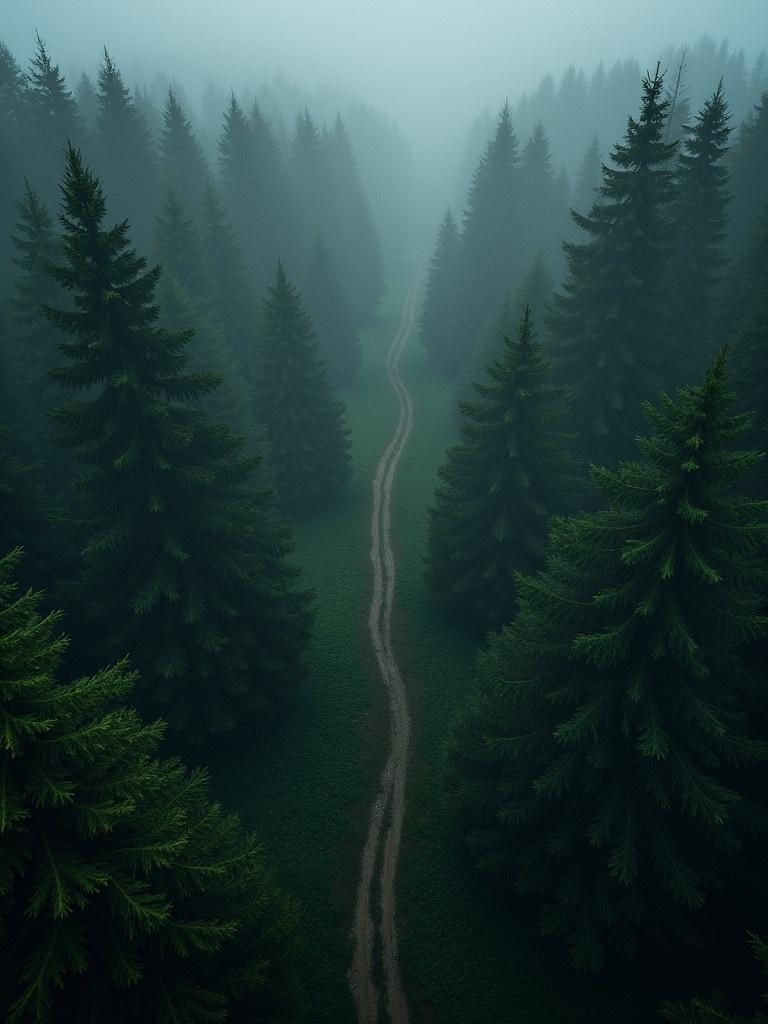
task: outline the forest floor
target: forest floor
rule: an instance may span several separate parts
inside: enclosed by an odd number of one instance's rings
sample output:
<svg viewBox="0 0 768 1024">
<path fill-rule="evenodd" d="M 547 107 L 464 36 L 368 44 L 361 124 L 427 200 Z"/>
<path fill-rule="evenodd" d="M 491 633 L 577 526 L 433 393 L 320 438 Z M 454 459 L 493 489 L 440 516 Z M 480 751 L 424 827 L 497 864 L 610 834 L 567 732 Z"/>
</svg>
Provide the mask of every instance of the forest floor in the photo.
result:
<svg viewBox="0 0 768 1024">
<path fill-rule="evenodd" d="M 391 282 L 378 322 L 363 335 L 364 359 L 359 383 L 344 394 L 353 441 L 354 478 L 348 493 L 337 506 L 294 524 L 296 558 L 316 596 L 316 617 L 308 680 L 299 686 L 283 721 L 267 723 L 263 733 L 211 753 L 209 760 L 215 793 L 261 835 L 274 876 L 298 900 L 300 947 L 296 955 L 310 1024 L 353 1024 L 356 1011 L 347 981 L 360 862 L 390 742 L 390 709 L 366 628 L 373 586 L 370 561 L 371 483 L 398 421 L 399 404 L 386 379 L 386 359 L 399 326 L 416 265 Z M 609 979 L 583 978 L 570 970 L 560 949 L 538 937 L 534 922 L 490 897 L 457 845 L 442 794 L 443 749 L 472 675 L 476 644 L 434 610 L 423 579 L 428 510 L 445 450 L 456 440 L 455 394 L 451 384 L 433 375 L 414 334 L 403 353 L 401 374 L 414 402 L 413 430 L 399 465 L 392 496 L 392 548 L 397 567 L 397 588 L 393 604 L 392 639 L 407 687 L 412 719 L 411 753 L 397 888 L 399 956 L 412 1024 L 644 1024 L 658 1020 L 658 998 L 628 972 L 612 971 Z"/>
</svg>

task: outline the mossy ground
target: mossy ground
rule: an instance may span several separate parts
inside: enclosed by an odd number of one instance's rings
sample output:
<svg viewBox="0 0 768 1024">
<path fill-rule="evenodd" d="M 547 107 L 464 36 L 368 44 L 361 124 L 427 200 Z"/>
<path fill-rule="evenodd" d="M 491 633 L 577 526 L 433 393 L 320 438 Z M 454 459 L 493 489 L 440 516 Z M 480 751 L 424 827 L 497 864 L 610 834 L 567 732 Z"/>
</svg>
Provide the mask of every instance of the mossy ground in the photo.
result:
<svg viewBox="0 0 768 1024">
<path fill-rule="evenodd" d="M 354 1018 L 345 976 L 351 952 L 349 930 L 369 804 L 384 759 L 388 725 L 387 710 L 368 647 L 366 615 L 370 591 L 369 538 L 370 486 L 375 467 L 394 426 L 395 403 L 384 377 L 384 356 L 398 326 L 409 277 L 393 281 L 377 325 L 365 333 L 363 367 L 359 384 L 344 395 L 352 428 L 355 477 L 349 493 L 338 506 L 294 524 L 297 559 L 317 597 L 310 679 L 300 687 L 286 720 L 236 745 L 211 754 L 211 769 L 217 794 L 259 832 L 278 880 L 299 900 L 301 928 L 300 973 L 311 1024 L 345 1024 Z M 405 834 L 399 882 L 400 957 L 416 1022 L 447 1024 L 630 1024 L 657 1019 L 655 999 L 643 1008 L 630 978 L 611 974 L 611 981 L 580 978 L 567 967 L 559 949 L 538 939 L 530 919 L 498 909 L 459 852 L 442 803 L 443 745 L 472 673 L 474 646 L 433 611 L 422 577 L 428 507 L 445 449 L 454 440 L 453 387 L 430 373 L 415 335 L 404 356 L 404 375 L 416 402 L 415 426 L 394 486 L 393 533 L 398 560 L 396 625 L 399 651 L 410 689 L 414 728 Z"/>
</svg>

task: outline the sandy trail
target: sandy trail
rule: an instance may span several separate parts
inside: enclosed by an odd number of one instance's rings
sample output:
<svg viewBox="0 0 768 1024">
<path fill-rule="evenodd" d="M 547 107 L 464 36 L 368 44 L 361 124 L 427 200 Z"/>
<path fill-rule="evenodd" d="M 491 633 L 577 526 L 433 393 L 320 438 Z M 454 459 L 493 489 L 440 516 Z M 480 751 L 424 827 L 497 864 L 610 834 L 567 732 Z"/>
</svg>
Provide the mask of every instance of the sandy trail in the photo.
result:
<svg viewBox="0 0 768 1024">
<path fill-rule="evenodd" d="M 379 462 L 373 483 L 373 505 L 371 523 L 371 559 L 373 570 L 373 589 L 368 622 L 371 641 L 379 670 L 390 699 L 390 744 L 377 795 L 372 806 L 368 833 L 364 847 L 354 917 L 353 935 L 355 948 L 348 976 L 356 1006 L 358 1024 L 377 1024 L 379 993 L 373 979 L 373 955 L 375 928 L 371 907 L 371 892 L 385 821 L 387 826 L 379 869 L 381 962 L 385 982 L 387 1015 L 391 1024 L 408 1024 L 408 1010 L 400 976 L 397 946 L 395 885 L 405 803 L 405 785 L 410 732 L 410 719 L 405 688 L 392 644 L 392 616 L 396 576 L 394 555 L 391 543 L 391 496 L 397 468 L 411 432 L 413 421 L 413 402 L 399 374 L 399 360 L 416 324 L 418 279 L 412 286 L 406 299 L 400 326 L 387 355 L 386 366 L 388 378 L 398 400 L 399 414 L 395 431 Z"/>
</svg>

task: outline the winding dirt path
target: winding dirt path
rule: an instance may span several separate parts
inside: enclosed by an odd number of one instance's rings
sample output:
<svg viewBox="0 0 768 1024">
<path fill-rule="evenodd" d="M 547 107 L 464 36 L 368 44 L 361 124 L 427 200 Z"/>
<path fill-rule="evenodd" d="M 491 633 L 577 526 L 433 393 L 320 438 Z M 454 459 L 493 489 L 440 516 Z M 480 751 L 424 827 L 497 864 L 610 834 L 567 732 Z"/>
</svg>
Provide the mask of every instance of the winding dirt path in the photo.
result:
<svg viewBox="0 0 768 1024">
<path fill-rule="evenodd" d="M 387 355 L 386 366 L 388 378 L 398 400 L 399 414 L 395 431 L 379 462 L 373 483 L 373 500 L 370 555 L 373 569 L 373 589 L 368 622 L 371 641 L 379 670 L 390 699 L 390 744 L 377 795 L 372 806 L 368 834 L 364 845 L 353 927 L 354 952 L 348 975 L 356 1006 L 358 1024 L 378 1024 L 379 991 L 372 977 L 376 932 L 371 903 L 371 890 L 375 875 L 380 893 L 380 914 L 381 966 L 385 983 L 387 1016 L 391 1024 L 409 1024 L 408 1008 L 400 977 L 397 943 L 395 883 L 405 804 L 405 785 L 410 733 L 410 719 L 406 692 L 392 643 L 392 623 L 396 570 L 391 540 L 391 498 L 395 475 L 413 425 L 413 401 L 399 374 L 399 360 L 416 324 L 419 279 L 413 283 L 406 299 L 400 326 Z M 382 849 L 382 831 L 386 831 Z"/>
</svg>

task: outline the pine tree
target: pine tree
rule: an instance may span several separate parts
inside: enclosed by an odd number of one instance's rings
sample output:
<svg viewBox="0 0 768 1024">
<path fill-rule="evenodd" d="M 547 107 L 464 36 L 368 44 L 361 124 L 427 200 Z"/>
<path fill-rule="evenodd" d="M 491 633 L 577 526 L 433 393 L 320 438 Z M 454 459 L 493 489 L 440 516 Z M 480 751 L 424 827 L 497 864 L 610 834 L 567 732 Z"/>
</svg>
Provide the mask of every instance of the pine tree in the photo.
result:
<svg viewBox="0 0 768 1024">
<path fill-rule="evenodd" d="M 285 563 L 290 546 L 286 528 L 276 517 L 267 496 L 254 481 L 258 458 L 242 455 L 241 441 L 195 406 L 219 384 L 216 375 L 185 371 L 190 332 L 172 333 L 156 326 L 158 311 L 153 301 L 160 268 L 146 271 L 146 261 L 129 248 L 126 222 L 104 231 L 105 199 L 98 183 L 82 165 L 79 154 L 70 149 L 63 187 L 66 264 L 55 276 L 74 296 L 76 311 L 50 310 L 51 318 L 69 338 L 61 347 L 70 364 L 54 372 L 59 383 L 90 394 L 56 412 L 62 443 L 72 448 L 87 468 L 79 482 L 79 514 L 84 565 L 81 593 L 96 621 L 90 627 L 114 652 L 129 652 L 142 672 L 142 698 L 154 711 L 162 707 L 173 727 L 193 738 L 204 732 L 231 729 L 282 698 L 300 674 L 308 627 L 307 597 L 293 588 L 296 572 Z"/>
<path fill-rule="evenodd" d="M 440 227 L 426 283 L 424 304 L 420 324 L 422 341 L 433 365 L 444 372 L 452 371 L 461 360 L 461 353 L 454 350 L 452 343 L 457 341 L 454 319 L 460 281 L 459 275 L 460 263 L 460 239 L 456 224 L 450 209 L 448 209 Z"/>
<path fill-rule="evenodd" d="M 293 908 L 275 888 L 254 837 L 244 834 L 238 820 L 208 801 L 205 773 L 187 771 L 176 761 L 156 759 L 163 723 L 145 726 L 124 702 L 133 680 L 122 663 L 63 685 L 55 679 L 66 641 L 57 631 L 59 615 L 39 616 L 40 594 L 18 594 L 11 580 L 20 560 L 18 550 L 0 559 L 0 752 L 0 917 L 5 941 L 0 949 L 0 1017 L 9 1024 L 50 1024 L 87 1018 L 116 1024 L 186 1022 L 293 1020 L 287 959 L 291 953 Z"/>
<path fill-rule="evenodd" d="M 84 132 L 89 138 L 95 134 L 98 112 L 98 100 L 97 93 L 89 76 L 84 71 L 79 78 L 76 90 L 76 101 Z"/>
<path fill-rule="evenodd" d="M 224 423 L 235 436 L 243 437 L 248 451 L 261 453 L 262 440 L 254 419 L 252 388 L 241 362 L 223 328 L 217 315 L 171 273 L 164 273 L 159 282 L 157 292 L 160 326 L 171 333 L 186 332 L 194 328 L 187 349 L 188 369 L 193 372 L 205 372 L 209 366 L 215 366 L 221 377 L 221 384 L 201 401 L 201 406 L 216 420 Z"/>
<path fill-rule="evenodd" d="M 655 433 L 639 442 L 641 461 L 624 463 L 618 471 L 594 470 L 594 475 L 609 504 L 605 510 L 558 522 L 552 530 L 551 557 L 541 576 L 518 578 L 520 610 L 514 625 L 493 638 L 479 665 L 479 684 L 453 742 L 451 780 L 463 827 L 480 867 L 540 904 L 542 931 L 566 939 L 575 963 L 592 971 L 602 965 L 607 945 L 631 952 L 640 935 L 670 941 L 690 935 L 708 895 L 747 873 L 738 853 L 745 838 L 766 840 L 766 811 L 738 790 L 747 766 L 766 762 L 768 745 L 746 734 L 746 684 L 738 653 L 745 642 L 768 631 L 768 620 L 757 613 L 766 571 L 764 552 L 768 534 L 764 506 L 737 493 L 736 485 L 763 456 L 732 447 L 747 426 L 744 417 L 731 415 L 723 352 L 701 384 L 645 408 Z"/>
<path fill-rule="evenodd" d="M 717 318 L 721 335 L 727 338 L 731 336 L 739 323 L 749 312 L 763 289 L 768 278 L 768 201 L 759 213 L 746 243 L 731 263 L 726 282 L 719 296 L 719 306 Z"/>
<path fill-rule="evenodd" d="M 229 214 L 236 226 L 255 293 L 260 294 L 268 284 L 275 261 L 283 252 L 283 246 L 291 243 L 286 223 L 288 203 L 285 192 L 285 176 L 281 171 L 276 142 L 258 107 L 254 108 L 255 121 L 249 121 L 236 97 L 232 93 L 225 116 L 223 130 L 219 143 L 219 162 L 224 196 Z"/>
<path fill-rule="evenodd" d="M 347 132 L 339 114 L 336 119 L 333 130 L 325 141 L 327 163 L 334 203 L 333 207 L 334 231 L 332 250 L 349 297 L 351 317 L 358 326 L 371 320 L 385 291 L 385 285 L 379 240 L 368 201 L 363 189 L 354 152 Z"/>
<path fill-rule="evenodd" d="M 312 322 L 320 355 L 326 366 L 330 383 L 335 387 L 351 384 L 357 377 L 360 361 L 360 342 L 352 326 L 346 298 L 334 264 L 319 235 L 310 254 L 302 291 L 303 300 Z"/>
<path fill-rule="evenodd" d="M 245 370 L 248 380 L 252 381 L 253 337 L 257 314 L 247 281 L 240 248 L 233 228 L 227 217 L 213 184 L 209 182 L 205 190 L 200 223 L 200 233 L 203 253 L 204 293 L 207 302 L 218 315 L 232 346 Z"/>
<path fill-rule="evenodd" d="M 641 402 L 656 394 L 670 372 L 670 346 L 665 322 L 670 252 L 669 206 L 673 193 L 672 172 L 667 168 L 676 147 L 662 141 L 668 103 L 662 98 L 663 80 L 657 68 L 655 75 L 644 78 L 642 108 L 638 121 L 630 116 L 624 142 L 614 148 L 611 158 L 616 167 L 604 167 L 599 201 L 594 203 L 588 216 L 573 213 L 576 224 L 592 237 L 585 243 L 564 245 L 569 268 L 563 294 L 555 295 L 551 324 L 560 378 L 571 386 L 574 423 L 585 457 L 610 464 L 629 455 L 642 424 Z"/>
<path fill-rule="evenodd" d="M 131 220 L 134 235 L 142 246 L 150 246 L 154 227 L 153 218 L 160 192 L 156 156 L 148 128 L 109 54 L 105 49 L 104 58 L 98 73 L 98 112 L 96 132 L 97 165 L 116 218 Z"/>
<path fill-rule="evenodd" d="M 156 223 L 155 240 L 155 251 L 158 261 L 166 272 L 172 274 L 183 287 L 193 295 L 200 295 L 203 288 L 203 277 L 202 260 L 196 227 L 183 202 L 175 192 L 168 190 L 160 208 Z"/>
<path fill-rule="evenodd" d="M 574 198 L 574 207 L 577 212 L 585 215 L 591 209 L 596 198 L 595 193 L 601 182 L 603 158 L 598 136 L 594 135 L 583 157 L 576 175 L 576 184 Z"/>
<path fill-rule="evenodd" d="M 545 317 L 554 293 L 554 284 L 552 275 L 543 253 L 539 252 L 531 264 L 515 293 L 513 307 L 514 322 L 519 323 L 524 317 L 526 308 L 530 309 L 530 315 L 533 328 L 546 349 L 548 345 L 548 330 Z"/>
<path fill-rule="evenodd" d="M 0 41 L 0 298 L 5 298 L 8 290 L 13 249 L 11 238 L 16 211 L 14 205 L 23 189 L 23 163 L 22 142 L 26 127 L 27 93 L 27 81 L 25 76 L 8 47 Z"/>
<path fill-rule="evenodd" d="M 520 165 L 518 190 L 520 218 L 519 250 L 526 265 L 538 251 L 542 251 L 547 260 L 554 263 L 559 261 L 562 237 L 568 226 L 567 205 L 561 203 L 553 170 L 550 146 L 542 124 L 538 123 L 523 149 Z"/>
<path fill-rule="evenodd" d="M 29 172 L 38 190 L 49 203 L 58 199 L 55 184 L 59 176 L 63 151 L 69 140 L 77 145 L 83 133 L 76 102 L 66 85 L 58 65 L 53 62 L 42 39 L 36 34 L 36 50 L 31 62 L 27 97 L 29 125 Z"/>
<path fill-rule="evenodd" d="M 714 328 L 714 303 L 724 264 L 723 247 L 726 231 L 727 171 L 723 164 L 729 132 L 727 107 L 721 82 L 696 119 L 695 125 L 687 128 L 679 159 L 676 178 L 677 190 L 673 213 L 676 246 L 672 266 L 673 294 L 673 334 L 679 345 L 677 360 L 683 379 L 688 379 L 691 371 L 699 371 L 704 362 L 710 360 L 716 340 Z"/>
<path fill-rule="evenodd" d="M 430 512 L 428 577 L 435 599 L 445 607 L 485 629 L 511 621 L 515 608 L 515 573 L 535 571 L 544 562 L 550 515 L 566 511 L 574 498 L 574 483 L 569 474 L 568 440 L 561 430 L 565 416 L 563 391 L 549 384 L 549 369 L 534 338 L 530 313 L 527 308 L 515 341 L 505 336 L 500 357 L 488 366 L 486 382 L 475 385 L 476 401 L 461 404 L 461 443 L 450 451 L 440 474 L 435 506 Z"/>
<path fill-rule="evenodd" d="M 61 334 L 44 314 L 43 306 L 61 302 L 64 294 L 48 272 L 60 259 L 60 246 L 47 209 L 27 181 L 24 194 L 18 206 L 18 220 L 14 237 L 18 274 L 11 304 L 13 319 L 8 371 L 13 384 L 9 396 L 9 408 L 16 434 L 14 449 L 27 460 L 43 463 L 45 482 L 53 493 L 61 491 L 68 481 L 72 468 L 67 459 L 55 452 L 50 443 L 52 428 L 48 413 L 61 401 L 62 391 L 50 378 L 49 373 L 58 363 Z"/>
<path fill-rule="evenodd" d="M 350 479 L 350 465 L 348 431 L 344 423 L 344 407 L 334 396 L 318 353 L 311 322 L 298 292 L 289 281 L 282 264 L 278 264 L 274 283 L 262 305 L 260 338 L 256 378 L 256 419 L 266 427 L 271 448 L 277 491 L 285 507 L 291 510 L 312 509 L 336 496 Z"/>
<path fill-rule="evenodd" d="M 524 269 L 525 255 L 519 250 L 520 210 L 517 192 L 519 181 L 518 143 L 512 127 L 511 110 L 507 102 L 500 115 L 494 136 L 489 142 L 474 174 L 464 215 L 460 265 L 460 291 L 452 343 L 446 348 L 457 353 L 453 368 L 458 369 L 471 351 L 475 338 L 501 303 L 506 292 L 518 283 Z"/>
<path fill-rule="evenodd" d="M 207 162 L 189 121 L 172 87 L 170 86 L 163 114 L 163 123 L 160 135 L 159 151 L 160 171 L 165 188 L 174 193 L 189 210 L 196 211 L 201 205 L 209 176 Z"/>
<path fill-rule="evenodd" d="M 738 251 L 746 242 L 753 227 L 755 212 L 763 209 L 768 201 L 768 187 L 765 170 L 768 165 L 768 92 L 765 92 L 751 115 L 741 127 L 736 144 L 731 151 L 730 158 L 731 183 L 733 195 L 730 214 L 730 241 L 732 249 Z"/>
</svg>

